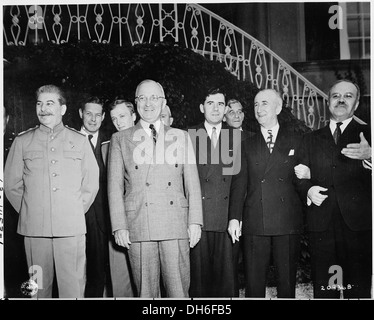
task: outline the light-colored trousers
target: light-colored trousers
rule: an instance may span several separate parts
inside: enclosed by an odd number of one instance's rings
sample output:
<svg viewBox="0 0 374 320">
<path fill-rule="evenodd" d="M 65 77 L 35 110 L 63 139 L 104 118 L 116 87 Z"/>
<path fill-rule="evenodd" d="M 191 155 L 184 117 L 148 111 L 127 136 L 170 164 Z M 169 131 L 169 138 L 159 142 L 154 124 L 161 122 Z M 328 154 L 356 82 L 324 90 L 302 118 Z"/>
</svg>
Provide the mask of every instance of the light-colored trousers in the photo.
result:
<svg viewBox="0 0 374 320">
<path fill-rule="evenodd" d="M 114 240 L 113 235 L 109 241 L 109 260 L 111 280 L 113 293 L 113 297 L 134 297 L 134 294 L 131 281 L 131 271 L 130 264 L 128 258 L 128 249 L 117 245 Z"/>
<path fill-rule="evenodd" d="M 86 256 L 85 253 L 85 235 L 65 237 L 29 237 L 25 236 L 24 241 L 28 267 L 34 266 L 34 273 L 33 277 L 36 281 L 38 285 L 38 290 L 36 294 L 33 298 L 52 298 L 52 291 L 54 276 L 56 274 L 59 298 L 80 298 L 84 297 Z"/>
<path fill-rule="evenodd" d="M 179 298 L 188 297 L 188 293 L 190 284 L 190 272 L 189 239 L 177 239 L 175 240 L 169 240 L 145 242 L 134 242 L 130 245 L 129 256 L 135 284 L 138 292 L 138 296 L 146 298 L 156 298 L 161 296 L 160 289 L 160 276 L 162 275 L 163 282 L 167 297 L 174 298 Z"/>
</svg>

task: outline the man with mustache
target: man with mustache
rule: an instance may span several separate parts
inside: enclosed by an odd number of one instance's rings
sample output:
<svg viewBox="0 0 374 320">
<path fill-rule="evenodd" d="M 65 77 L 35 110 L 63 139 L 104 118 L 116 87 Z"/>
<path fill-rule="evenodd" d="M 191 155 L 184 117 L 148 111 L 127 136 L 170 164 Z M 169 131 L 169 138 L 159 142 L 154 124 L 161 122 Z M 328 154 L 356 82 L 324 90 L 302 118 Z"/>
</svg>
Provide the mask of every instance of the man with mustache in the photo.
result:
<svg viewBox="0 0 374 320">
<path fill-rule="evenodd" d="M 85 136 L 73 129 L 64 126 L 62 118 L 67 109 L 65 95 L 61 89 L 53 85 L 46 85 L 39 88 L 36 92 L 36 111 L 40 124 L 36 127 L 19 134 L 14 140 L 7 159 L 4 172 L 5 184 L 5 192 L 12 205 L 19 214 L 18 233 L 24 236 L 25 249 L 29 271 L 37 279 L 43 279 L 38 284 L 37 298 L 51 298 L 54 277 L 56 276 L 59 298 L 83 298 L 85 283 L 86 248 L 85 237 L 86 229 L 85 214 L 95 199 L 99 186 L 99 169 L 88 141 Z"/>
<path fill-rule="evenodd" d="M 300 152 L 301 163 L 310 169 L 310 179 L 299 179 L 299 188 L 303 200 L 308 204 L 307 215 L 307 227 L 309 234 L 311 253 L 312 275 L 315 298 L 337 298 L 343 294 L 344 298 L 370 298 L 372 258 L 372 250 L 371 229 L 372 223 L 371 170 L 368 170 L 362 160 L 371 161 L 370 134 L 369 126 L 358 123 L 353 117 L 355 110 L 359 107 L 360 90 L 356 84 L 348 80 L 340 80 L 332 85 L 328 95 L 328 105 L 330 113 L 330 121 L 328 125 L 305 136 Z"/>
</svg>

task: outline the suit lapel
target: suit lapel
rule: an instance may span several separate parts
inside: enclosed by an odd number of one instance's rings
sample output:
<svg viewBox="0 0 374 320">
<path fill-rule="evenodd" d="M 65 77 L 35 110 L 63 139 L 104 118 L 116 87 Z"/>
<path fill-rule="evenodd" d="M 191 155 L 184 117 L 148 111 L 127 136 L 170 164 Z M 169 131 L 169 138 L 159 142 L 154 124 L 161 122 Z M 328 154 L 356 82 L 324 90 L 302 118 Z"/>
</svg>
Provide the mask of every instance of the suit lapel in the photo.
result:
<svg viewBox="0 0 374 320">
<path fill-rule="evenodd" d="M 139 121 L 136 125 L 132 127 L 132 131 L 130 135 L 130 139 L 128 141 L 132 143 L 134 147 L 133 152 L 145 153 L 146 156 L 145 163 L 152 163 L 153 155 L 153 150 L 154 148 L 152 147 L 153 141 L 148 135 L 144 129 L 141 125 Z M 142 137 L 146 137 L 143 140 Z M 135 150 L 138 149 L 140 150 Z"/>
<path fill-rule="evenodd" d="M 351 121 L 345 129 L 342 134 L 339 140 L 338 144 L 339 148 L 344 148 L 347 144 L 352 143 L 359 143 L 360 139 L 359 141 L 358 123 L 353 119 Z M 356 137 L 357 135 L 358 140 L 356 141 L 352 141 L 352 137 Z"/>
<path fill-rule="evenodd" d="M 289 142 L 289 137 L 287 137 L 286 131 L 283 126 L 280 126 L 276 139 L 272 153 L 269 155 L 269 159 L 266 167 L 265 174 L 277 163 L 280 161 L 280 156 L 288 152 L 289 146 L 290 140 Z"/>
<path fill-rule="evenodd" d="M 213 148 L 212 142 L 208 135 L 208 148 L 207 152 L 208 152 L 209 159 L 208 163 L 211 163 L 207 172 L 206 177 L 207 178 L 212 175 L 215 171 L 220 170 L 221 173 L 222 171 L 223 166 L 222 157 L 222 149 L 223 143 L 222 145 L 223 130 L 227 129 L 231 131 L 229 131 L 229 143 L 228 147 L 232 150 L 233 146 L 232 145 L 232 128 L 231 130 L 226 126 L 222 123 L 221 131 L 217 142 L 217 147 Z M 213 161 L 214 159 L 214 164 L 212 164 L 212 159 Z M 227 144 L 223 146 L 227 147 Z"/>
<path fill-rule="evenodd" d="M 255 154 L 256 159 L 255 157 L 256 164 L 258 164 L 260 169 L 264 174 L 267 166 L 267 162 L 269 161 L 270 153 L 263 136 L 261 132 L 259 132 L 252 138 L 255 139 L 255 150 L 253 150 Z M 249 152 L 253 152 L 250 149 Z"/>
<path fill-rule="evenodd" d="M 318 132 L 317 138 L 316 140 L 318 145 L 314 147 L 320 148 L 329 158 L 331 158 L 333 154 L 333 149 L 337 147 L 336 146 L 332 135 L 330 129 L 329 124 L 328 124 Z"/>
</svg>

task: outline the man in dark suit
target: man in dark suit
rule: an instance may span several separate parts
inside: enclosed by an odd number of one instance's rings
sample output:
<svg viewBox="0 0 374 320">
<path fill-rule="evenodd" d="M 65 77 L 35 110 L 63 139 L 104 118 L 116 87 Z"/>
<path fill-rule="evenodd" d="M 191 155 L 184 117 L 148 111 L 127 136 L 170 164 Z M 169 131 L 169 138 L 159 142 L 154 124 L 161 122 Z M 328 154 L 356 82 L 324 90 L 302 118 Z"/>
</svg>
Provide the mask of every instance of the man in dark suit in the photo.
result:
<svg viewBox="0 0 374 320">
<path fill-rule="evenodd" d="M 370 134 L 370 127 L 359 123 L 352 117 L 359 104 L 360 91 L 358 86 L 349 80 L 342 80 L 333 84 L 328 94 L 328 103 L 330 114 L 330 121 L 327 126 L 305 136 L 300 153 L 301 164 L 310 168 L 310 179 L 299 180 L 299 188 L 303 201 L 307 202 L 308 207 L 307 216 L 307 225 L 310 236 L 312 275 L 315 298 L 336 298 L 343 294 L 344 298 L 370 298 L 370 292 L 372 257 L 371 228 L 372 224 L 371 207 L 371 170 L 366 169 L 366 163 L 361 160 L 371 161 Z"/>
<path fill-rule="evenodd" d="M 243 141 L 242 145 L 240 174 L 233 176 L 231 188 L 229 217 L 230 221 L 228 231 L 234 241 L 239 241 L 240 233 L 242 232 L 243 238 L 243 250 L 246 284 L 245 291 L 246 297 L 264 298 L 266 293 L 266 283 L 267 273 L 272 255 L 278 276 L 277 298 L 295 298 L 296 264 L 299 258 L 300 236 L 302 229 L 302 205 L 293 183 L 295 179 L 294 168 L 296 162 L 294 154 L 301 141 L 301 135 L 295 133 L 292 129 L 278 123 L 278 115 L 282 109 L 282 99 L 278 92 L 269 88 L 259 92 L 255 98 L 255 116 L 260 125 L 261 131 L 253 136 Z M 242 231 L 238 225 L 242 219 Z"/>
<path fill-rule="evenodd" d="M 228 107 L 223 120 L 231 127 L 241 130 L 241 139 L 242 141 L 252 136 L 254 134 L 249 131 L 243 130 L 243 122 L 245 117 L 242 104 L 238 100 L 234 99 L 230 99 L 227 103 L 227 107 Z M 235 242 L 234 240 L 233 246 L 234 266 L 235 272 L 234 270 L 235 276 L 235 291 L 239 292 L 240 287 L 239 278 L 239 264 L 241 267 L 243 263 L 242 254 L 242 242 Z M 240 228 L 242 223 L 240 220 Z"/>
<path fill-rule="evenodd" d="M 85 297 L 103 297 L 105 286 L 107 279 L 109 265 L 108 250 L 108 237 L 107 233 L 109 214 L 106 187 L 106 172 L 101 152 L 101 144 L 105 139 L 100 129 L 105 116 L 105 113 L 103 109 L 104 101 L 97 97 L 90 97 L 83 100 L 79 110 L 79 114 L 83 123 L 80 132 L 87 136 L 90 143 L 98 164 L 100 173 L 100 187 L 96 197 L 93 203 L 85 215 L 87 228 L 86 241 L 86 252 L 87 260 Z"/>
<path fill-rule="evenodd" d="M 190 135 L 195 148 L 195 153 L 197 161 L 202 195 L 204 224 L 200 241 L 191 252 L 191 280 L 190 297 L 229 297 L 238 296 L 239 292 L 235 292 L 234 270 L 234 262 L 232 248 L 233 244 L 227 233 L 229 196 L 232 173 L 229 169 L 232 165 L 236 146 L 240 147 L 240 131 L 226 126 L 222 121 L 226 111 L 225 94 L 219 89 L 211 89 L 200 103 L 200 111 L 204 114 L 205 122 L 188 129 Z"/>
</svg>

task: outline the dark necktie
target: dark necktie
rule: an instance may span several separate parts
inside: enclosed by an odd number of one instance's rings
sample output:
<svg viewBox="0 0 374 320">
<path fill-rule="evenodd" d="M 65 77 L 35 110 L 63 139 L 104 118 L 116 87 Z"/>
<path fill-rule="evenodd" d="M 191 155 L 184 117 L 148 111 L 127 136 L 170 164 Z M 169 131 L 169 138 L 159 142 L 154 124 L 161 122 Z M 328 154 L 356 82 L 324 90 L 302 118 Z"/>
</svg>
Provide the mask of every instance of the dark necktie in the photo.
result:
<svg viewBox="0 0 374 320">
<path fill-rule="evenodd" d="M 336 128 L 333 134 L 333 139 L 334 137 L 335 144 L 338 144 L 339 139 L 341 135 L 341 131 L 340 127 L 342 124 L 342 122 L 338 122 L 336 125 Z"/>
<path fill-rule="evenodd" d="M 215 148 L 217 144 L 218 139 L 217 134 L 216 127 L 213 127 L 212 130 L 212 140 L 211 138 L 214 148 Z"/>
<path fill-rule="evenodd" d="M 149 127 L 150 128 L 152 132 L 153 141 L 156 145 L 157 139 L 157 133 L 155 128 L 153 124 L 150 124 Z"/>
<path fill-rule="evenodd" d="M 273 139 L 272 131 L 270 128 L 268 131 L 267 145 L 269 149 L 270 153 L 272 153 L 273 145 L 274 144 L 272 139 Z"/>
<path fill-rule="evenodd" d="M 91 134 L 89 134 L 88 137 L 92 150 L 94 151 L 94 146 L 92 142 L 93 135 Z"/>
</svg>

